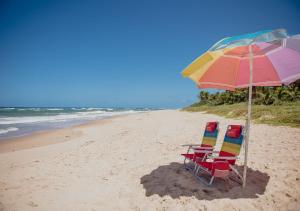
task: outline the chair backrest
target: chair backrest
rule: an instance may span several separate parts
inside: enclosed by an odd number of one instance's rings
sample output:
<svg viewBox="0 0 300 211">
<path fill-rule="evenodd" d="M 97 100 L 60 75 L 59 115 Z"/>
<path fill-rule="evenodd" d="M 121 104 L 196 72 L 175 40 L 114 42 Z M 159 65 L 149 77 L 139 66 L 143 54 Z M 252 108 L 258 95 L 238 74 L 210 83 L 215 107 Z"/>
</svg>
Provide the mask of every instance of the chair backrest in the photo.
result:
<svg viewBox="0 0 300 211">
<path fill-rule="evenodd" d="M 244 127 L 241 125 L 229 125 L 226 132 L 219 156 L 238 156 L 240 152 L 241 147 L 244 139 L 244 132 L 243 134 Z M 229 160 L 230 165 L 235 163 L 235 160 Z"/>
<path fill-rule="evenodd" d="M 214 147 L 216 144 L 217 139 L 219 131 L 219 123 L 217 122 L 207 122 L 205 129 L 205 131 L 202 140 L 201 147 Z"/>
</svg>

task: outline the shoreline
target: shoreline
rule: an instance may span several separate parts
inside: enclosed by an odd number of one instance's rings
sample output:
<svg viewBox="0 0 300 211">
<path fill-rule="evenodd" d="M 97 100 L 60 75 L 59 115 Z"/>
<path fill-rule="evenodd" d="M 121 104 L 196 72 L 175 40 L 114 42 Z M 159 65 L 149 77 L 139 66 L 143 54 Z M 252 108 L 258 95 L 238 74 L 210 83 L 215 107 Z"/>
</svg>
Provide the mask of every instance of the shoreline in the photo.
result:
<svg viewBox="0 0 300 211">
<path fill-rule="evenodd" d="M 109 118 L 116 116 L 120 116 L 130 114 L 149 111 L 155 109 L 141 108 L 80 108 L 78 109 L 66 107 L 56 108 L 46 108 L 41 107 L 33 108 L 22 108 L 14 107 L 12 108 L 0 108 L 0 141 L 3 140 L 13 139 L 30 135 L 37 132 L 49 131 L 53 130 L 66 128 L 87 123 L 93 121 Z"/>
<path fill-rule="evenodd" d="M 135 115 L 133 114 L 122 114 L 122 115 L 107 117 L 100 119 L 94 120 L 90 120 L 86 122 L 77 125 L 65 126 L 67 127 L 53 129 L 53 128 L 46 130 L 38 131 L 28 134 L 17 137 L 8 138 L 0 140 L 0 153 L 6 153 L 11 152 L 38 147 L 46 146 L 49 145 L 56 144 L 72 140 L 72 139 L 80 137 L 83 134 L 82 129 L 90 126 L 97 125 L 105 124 L 116 118 L 120 118 L 124 117 L 128 115 Z M 38 140 L 43 139 L 43 142 Z"/>
</svg>

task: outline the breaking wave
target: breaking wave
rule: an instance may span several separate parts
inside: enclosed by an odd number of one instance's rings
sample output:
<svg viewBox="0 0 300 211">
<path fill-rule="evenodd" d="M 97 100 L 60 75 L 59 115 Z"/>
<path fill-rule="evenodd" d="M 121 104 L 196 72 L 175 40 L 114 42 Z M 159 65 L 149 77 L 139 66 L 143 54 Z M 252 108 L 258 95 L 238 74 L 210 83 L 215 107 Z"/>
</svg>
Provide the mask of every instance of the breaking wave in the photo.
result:
<svg viewBox="0 0 300 211">
<path fill-rule="evenodd" d="M 18 128 L 14 127 L 9 127 L 5 129 L 0 129 L 0 134 L 6 134 L 6 133 L 19 130 Z"/>
</svg>

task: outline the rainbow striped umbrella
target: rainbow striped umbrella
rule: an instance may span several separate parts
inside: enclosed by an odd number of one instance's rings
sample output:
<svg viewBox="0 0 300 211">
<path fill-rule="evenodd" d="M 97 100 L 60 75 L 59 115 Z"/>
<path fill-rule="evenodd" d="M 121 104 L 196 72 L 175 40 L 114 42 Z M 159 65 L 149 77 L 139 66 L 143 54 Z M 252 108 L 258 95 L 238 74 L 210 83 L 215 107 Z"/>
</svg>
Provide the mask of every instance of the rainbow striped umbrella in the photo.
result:
<svg viewBox="0 0 300 211">
<path fill-rule="evenodd" d="M 243 182 L 245 188 L 246 181 L 248 146 L 250 128 L 251 112 L 251 108 L 252 86 L 276 86 L 287 85 L 295 81 L 300 78 L 300 35 L 288 36 L 285 29 L 278 29 L 276 30 L 268 30 L 231 37 L 224 38 L 211 47 L 209 50 L 195 60 L 183 70 L 182 75 L 189 78 L 195 82 L 199 88 L 215 88 L 229 90 L 233 90 L 237 88 L 242 88 L 249 87 L 249 91 L 248 114 L 246 124 L 245 155 Z"/>
</svg>

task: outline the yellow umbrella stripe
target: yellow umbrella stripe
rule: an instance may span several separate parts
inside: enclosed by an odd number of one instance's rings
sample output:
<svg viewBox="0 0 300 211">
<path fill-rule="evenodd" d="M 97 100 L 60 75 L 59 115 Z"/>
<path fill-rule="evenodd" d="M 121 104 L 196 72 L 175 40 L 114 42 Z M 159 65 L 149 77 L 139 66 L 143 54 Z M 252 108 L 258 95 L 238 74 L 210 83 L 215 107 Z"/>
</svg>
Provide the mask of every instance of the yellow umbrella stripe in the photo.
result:
<svg viewBox="0 0 300 211">
<path fill-rule="evenodd" d="M 220 57 L 226 52 L 232 49 L 221 49 L 223 50 L 212 51 L 214 52 L 208 51 L 203 54 L 192 62 L 189 66 L 182 71 L 182 76 L 184 77 L 188 77 L 192 80 L 197 83 L 202 76 L 211 65 Z"/>
<path fill-rule="evenodd" d="M 187 77 L 194 73 L 196 71 L 204 65 L 208 63 L 208 62 L 213 60 L 214 59 L 210 52 L 207 52 L 203 54 L 196 59 L 182 71 L 182 76 Z"/>
</svg>

